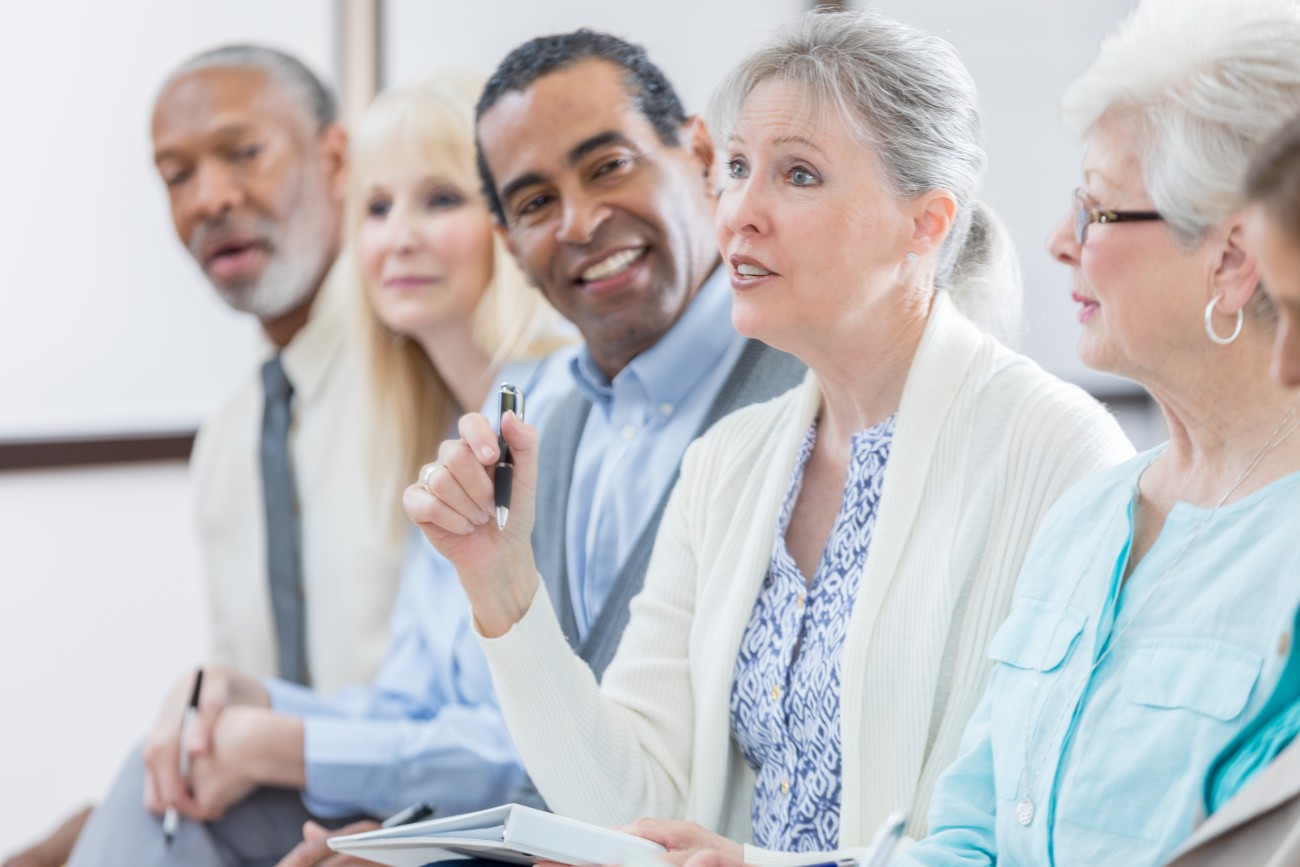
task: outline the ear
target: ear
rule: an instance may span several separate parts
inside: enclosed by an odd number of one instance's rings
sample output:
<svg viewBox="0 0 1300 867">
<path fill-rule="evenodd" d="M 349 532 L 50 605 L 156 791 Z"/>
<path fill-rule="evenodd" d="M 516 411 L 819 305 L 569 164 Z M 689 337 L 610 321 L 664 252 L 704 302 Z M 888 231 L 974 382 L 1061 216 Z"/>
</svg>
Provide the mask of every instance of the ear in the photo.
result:
<svg viewBox="0 0 1300 867">
<path fill-rule="evenodd" d="M 913 231 L 909 248 L 920 255 L 934 251 L 940 247 L 950 230 L 955 216 L 957 204 L 954 196 L 946 189 L 936 189 L 925 193 L 913 201 Z"/>
<path fill-rule="evenodd" d="M 680 128 L 679 133 L 681 144 L 687 151 L 703 180 L 709 198 L 715 197 L 717 188 L 713 178 L 716 159 L 716 149 L 711 135 L 704 120 L 695 114 L 687 118 Z"/>
<path fill-rule="evenodd" d="M 1233 315 L 1247 304 L 1259 285 L 1260 275 L 1255 257 L 1245 243 L 1245 229 L 1242 215 L 1236 215 L 1225 225 L 1222 239 L 1213 254 L 1213 275 L 1209 282 L 1212 292 L 1222 295 L 1222 299 L 1217 306 L 1224 314 Z"/>
<path fill-rule="evenodd" d="M 348 176 L 348 133 L 340 123 L 332 123 L 324 128 L 319 134 L 317 140 L 317 153 L 332 196 L 340 203 L 346 199 Z"/>
</svg>

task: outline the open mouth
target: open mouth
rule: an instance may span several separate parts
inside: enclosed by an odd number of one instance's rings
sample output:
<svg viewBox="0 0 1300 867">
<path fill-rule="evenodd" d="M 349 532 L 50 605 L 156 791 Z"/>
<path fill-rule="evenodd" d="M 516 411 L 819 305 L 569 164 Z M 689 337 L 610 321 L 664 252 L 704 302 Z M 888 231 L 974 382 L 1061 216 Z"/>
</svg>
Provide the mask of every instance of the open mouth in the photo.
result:
<svg viewBox="0 0 1300 867">
<path fill-rule="evenodd" d="M 759 266 L 747 263 L 741 263 L 734 268 L 738 275 L 744 277 L 755 277 L 770 276 L 771 272 Z"/>
<path fill-rule="evenodd" d="M 643 246 L 619 250 L 585 269 L 579 275 L 579 282 L 590 283 L 608 281 L 624 273 L 646 255 L 648 248 Z"/>
<path fill-rule="evenodd" d="M 266 253 L 266 245 L 259 241 L 238 239 L 220 242 L 209 247 L 206 258 L 206 270 L 215 277 L 221 278 L 238 276 L 243 274 L 254 267 Z"/>
</svg>

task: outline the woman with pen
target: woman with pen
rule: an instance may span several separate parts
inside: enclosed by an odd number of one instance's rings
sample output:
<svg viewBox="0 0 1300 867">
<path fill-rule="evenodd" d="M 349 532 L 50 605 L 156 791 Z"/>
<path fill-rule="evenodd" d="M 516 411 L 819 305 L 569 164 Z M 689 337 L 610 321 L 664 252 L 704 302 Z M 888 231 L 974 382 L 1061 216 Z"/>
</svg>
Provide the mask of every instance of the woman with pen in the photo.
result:
<svg viewBox="0 0 1300 867">
<path fill-rule="evenodd" d="M 507 528 L 466 524 L 462 510 L 493 509 L 489 467 L 497 458 L 496 434 L 481 415 L 462 419 L 462 439 L 443 444 L 430 492 L 417 485 L 406 491 L 407 512 L 456 566 L 473 611 L 512 737 L 548 806 L 560 814 L 612 826 L 649 814 L 703 825 L 646 822 L 632 828 L 678 852 L 715 844 L 741 855 L 740 841 L 753 841 L 745 860 L 822 860 L 803 853 L 863 845 L 890 810 L 909 809 L 912 834 L 921 834 L 933 780 L 951 758 L 986 677 L 985 646 L 1005 610 L 1029 538 L 1050 505 L 1075 479 L 1127 457 L 1129 446 L 1102 407 L 1001 345 L 1017 328 L 1020 289 L 1013 255 L 995 218 L 976 198 L 984 161 L 975 89 L 953 48 L 944 41 L 873 13 L 809 14 L 742 62 L 715 95 L 716 134 L 728 157 L 715 228 L 733 288 L 733 321 L 739 331 L 791 353 L 811 368 L 806 382 L 783 396 L 724 418 L 688 451 L 622 644 L 599 685 L 566 643 L 533 562 L 530 545 L 537 436 L 526 424 L 506 423 L 516 485 Z"/>
</svg>

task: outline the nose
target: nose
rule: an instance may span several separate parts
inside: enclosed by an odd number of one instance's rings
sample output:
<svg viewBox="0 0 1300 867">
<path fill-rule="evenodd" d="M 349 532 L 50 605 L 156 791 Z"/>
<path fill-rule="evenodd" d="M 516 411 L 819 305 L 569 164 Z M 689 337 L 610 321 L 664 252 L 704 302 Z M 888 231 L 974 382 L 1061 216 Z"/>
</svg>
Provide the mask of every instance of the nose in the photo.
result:
<svg viewBox="0 0 1300 867">
<path fill-rule="evenodd" d="M 1074 267 L 1079 265 L 1081 248 L 1076 238 L 1072 216 L 1067 213 L 1056 225 L 1049 236 L 1047 246 L 1050 255 L 1058 261 L 1066 265 Z"/>
<path fill-rule="evenodd" d="M 1272 370 L 1273 376 L 1280 384 L 1291 387 L 1300 386 L 1300 322 L 1296 321 L 1295 314 L 1283 307 L 1279 312 L 1279 318 L 1274 347 Z"/>
<path fill-rule="evenodd" d="M 769 228 L 767 201 L 762 185 L 752 179 L 743 179 L 738 182 L 733 180 L 724 188 L 719 200 L 716 220 L 719 236 L 725 233 L 736 234 L 765 234 Z"/>
<path fill-rule="evenodd" d="M 395 204 L 389 214 L 387 220 L 388 238 L 392 251 L 400 254 L 409 253 L 416 249 L 419 245 L 419 239 L 414 216 L 407 207 L 400 207 Z"/>
<path fill-rule="evenodd" d="M 218 219 L 227 212 L 242 204 L 244 197 L 244 192 L 228 167 L 216 160 L 203 160 L 196 169 L 194 190 L 190 203 L 190 210 L 193 216 L 200 220 L 207 221 Z"/>
<path fill-rule="evenodd" d="M 569 244 L 582 245 L 590 242 L 599 228 L 609 217 L 609 208 L 602 199 L 583 190 L 571 190 L 565 192 L 560 225 L 558 235 L 560 241 Z"/>
</svg>

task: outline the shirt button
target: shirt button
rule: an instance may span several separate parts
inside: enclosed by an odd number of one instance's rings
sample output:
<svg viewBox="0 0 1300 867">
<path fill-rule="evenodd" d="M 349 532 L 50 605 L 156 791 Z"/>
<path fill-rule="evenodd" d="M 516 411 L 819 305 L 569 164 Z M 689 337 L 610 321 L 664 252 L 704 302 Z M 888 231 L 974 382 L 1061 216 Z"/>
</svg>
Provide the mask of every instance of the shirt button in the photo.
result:
<svg viewBox="0 0 1300 867">
<path fill-rule="evenodd" d="M 1281 635 L 1278 645 L 1278 654 L 1281 656 L 1285 656 L 1289 653 L 1291 641 L 1291 634 L 1289 630 Z"/>
<path fill-rule="evenodd" d="M 621 436 L 624 441 L 631 441 L 636 437 L 637 431 L 636 426 L 629 424 L 623 427 L 621 431 Z"/>
<path fill-rule="evenodd" d="M 780 686 L 774 686 L 772 692 L 772 696 L 773 700 L 779 700 L 780 694 Z"/>
<path fill-rule="evenodd" d="M 781 790 L 783 795 L 788 795 L 789 791 L 789 784 L 787 780 L 783 780 L 781 784 Z"/>
<path fill-rule="evenodd" d="M 801 591 L 797 596 L 797 603 L 800 607 L 804 604 L 805 600 L 805 594 Z"/>
<path fill-rule="evenodd" d="M 674 406 L 669 403 L 663 403 L 659 405 L 659 410 L 662 415 L 666 417 L 671 415 L 674 410 Z"/>
</svg>

